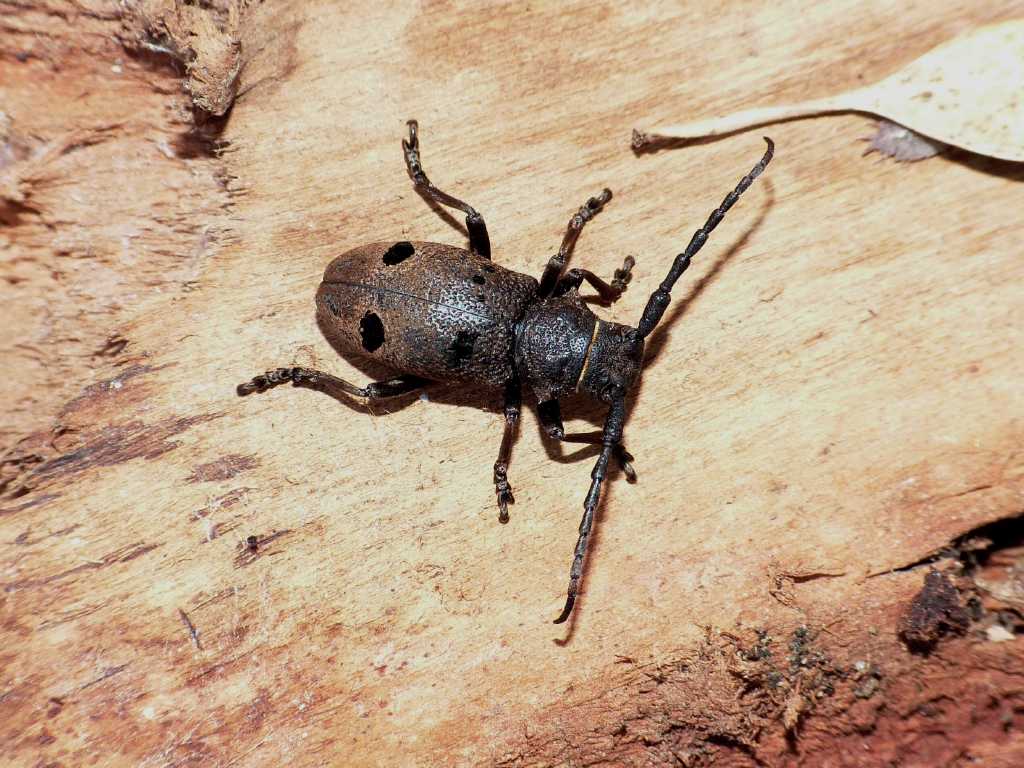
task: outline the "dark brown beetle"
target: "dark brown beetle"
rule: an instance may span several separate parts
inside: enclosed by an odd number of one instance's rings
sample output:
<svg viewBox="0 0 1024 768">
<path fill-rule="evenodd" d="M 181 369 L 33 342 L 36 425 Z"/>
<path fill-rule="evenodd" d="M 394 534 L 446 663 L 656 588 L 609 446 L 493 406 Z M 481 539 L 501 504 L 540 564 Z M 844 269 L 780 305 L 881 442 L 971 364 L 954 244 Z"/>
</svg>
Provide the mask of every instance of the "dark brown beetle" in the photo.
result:
<svg viewBox="0 0 1024 768">
<path fill-rule="evenodd" d="M 434 381 L 470 382 L 505 389 L 505 428 L 493 475 L 501 523 L 508 522 L 508 505 L 514 501 L 507 477 L 507 465 L 520 413 L 522 385 L 528 385 L 537 398 L 539 419 L 547 435 L 556 440 L 601 444 L 601 451 L 593 470 L 571 568 L 566 604 L 556 623 L 565 622 L 573 609 L 602 484 L 613 453 L 630 479 L 635 478 L 630 457 L 621 444 L 625 414 L 624 397 L 643 367 L 644 341 L 660 321 L 670 301 L 670 291 L 719 222 L 771 160 L 775 146 L 769 138 L 766 153 L 693 236 L 647 304 L 636 328 L 599 320 L 582 301 L 577 290 L 586 280 L 606 303 L 614 302 L 626 288 L 634 262 L 629 256 L 608 284 L 586 269 L 562 270 L 585 223 L 611 198 L 610 189 L 587 201 L 570 221 L 558 253 L 550 259 L 539 281 L 492 263 L 489 238 L 483 217 L 471 206 L 434 187 L 421 168 L 416 121 L 409 121 L 409 140 L 402 142 L 408 171 L 418 190 L 435 201 L 465 212 L 471 250 L 427 242 L 384 242 L 358 247 L 335 259 L 328 267 L 316 297 L 318 322 L 333 343 L 343 349 L 365 354 L 401 372 L 397 377 L 359 387 L 324 372 L 298 367 L 275 369 L 237 387 L 238 395 L 249 395 L 289 381 L 295 386 L 375 400 L 406 394 Z M 602 434 L 564 435 L 558 399 L 576 390 L 610 405 Z"/>
</svg>

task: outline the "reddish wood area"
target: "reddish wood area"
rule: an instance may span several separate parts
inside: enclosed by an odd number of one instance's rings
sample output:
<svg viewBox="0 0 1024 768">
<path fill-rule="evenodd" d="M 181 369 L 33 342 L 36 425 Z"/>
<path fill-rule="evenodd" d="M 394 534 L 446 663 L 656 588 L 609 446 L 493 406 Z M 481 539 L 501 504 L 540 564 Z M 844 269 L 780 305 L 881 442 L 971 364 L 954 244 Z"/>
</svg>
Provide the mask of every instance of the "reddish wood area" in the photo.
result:
<svg viewBox="0 0 1024 768">
<path fill-rule="evenodd" d="M 509 525 L 497 525 L 491 471 L 502 433 L 499 393 L 441 386 L 372 410 L 285 388 L 239 400 L 235 385 L 281 364 L 321 368 L 361 383 L 380 371 L 337 355 L 315 326 L 313 293 L 329 260 L 362 242 L 400 238 L 465 244 L 465 233 L 424 204 L 405 175 L 399 143 L 406 118 L 419 118 L 424 166 L 435 182 L 485 213 L 498 262 L 538 276 L 578 205 L 607 185 L 616 196 L 581 236 L 572 262 L 608 277 L 629 253 L 638 259 L 631 287 L 605 317 L 634 324 L 675 253 L 764 149 L 757 133 L 635 155 L 630 129 L 829 94 L 886 76 L 935 45 L 977 25 L 1024 15 L 1024 3 L 604 3 L 211 3 L 0 0 L 0 306 L 4 306 L 0 495 L 0 763 L 15 766 L 629 765 L 642 766 L 1016 766 L 1024 763 L 1024 409 L 1020 240 L 1024 168 L 954 151 L 914 165 L 861 155 L 875 122 L 853 114 L 771 126 L 777 158 L 715 232 L 678 289 L 630 407 L 625 439 L 641 478 L 610 478 L 575 620 L 555 628 L 594 450 L 546 446 L 528 408 L 509 469 L 516 500 Z M 603 411 L 582 401 L 565 403 L 568 430 L 595 429 Z"/>
</svg>

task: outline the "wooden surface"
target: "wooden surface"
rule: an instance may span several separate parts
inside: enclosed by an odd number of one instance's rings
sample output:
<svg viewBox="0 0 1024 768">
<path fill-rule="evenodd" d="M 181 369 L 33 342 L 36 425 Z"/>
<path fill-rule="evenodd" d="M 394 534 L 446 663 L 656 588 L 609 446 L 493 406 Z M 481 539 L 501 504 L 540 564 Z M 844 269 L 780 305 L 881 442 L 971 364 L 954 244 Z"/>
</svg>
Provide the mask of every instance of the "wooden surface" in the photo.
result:
<svg viewBox="0 0 1024 768">
<path fill-rule="evenodd" d="M 509 472 L 517 501 L 508 526 L 498 526 L 490 473 L 502 431 L 496 393 L 433 388 L 392 407 L 349 408 L 315 392 L 281 390 L 240 400 L 233 388 L 278 365 L 317 367 L 366 382 L 365 364 L 338 358 L 313 321 L 313 292 L 330 259 L 354 245 L 378 239 L 425 239 L 463 245 L 466 237 L 423 203 L 404 173 L 399 143 L 407 117 L 420 120 L 423 163 L 432 180 L 487 216 L 496 261 L 537 275 L 559 242 L 569 216 L 588 196 L 609 185 L 616 194 L 585 231 L 572 263 L 609 276 L 627 253 L 638 259 L 629 291 L 605 317 L 631 323 L 691 232 L 758 158 L 764 145 L 756 134 L 637 156 L 629 150 L 630 130 L 779 100 L 809 99 L 875 80 L 968 27 L 1024 14 L 1024 3 L 532 3 L 529 12 L 510 5 L 306 3 L 256 5 L 244 10 L 239 35 L 244 59 L 240 94 L 212 156 L 187 121 L 176 75 L 153 60 L 121 53 L 109 26 L 125 23 L 106 5 L 16 10 L 3 28 L 3 98 L 14 128 L 34 147 L 111 124 L 114 137 L 61 154 L 44 179 L 26 175 L 26 199 L 5 198 L 6 282 L 15 332 L 39 336 L 5 348 L 4 402 L 18 405 L 6 436 L 0 562 L 2 563 L 1 760 L 9 765 L 877 764 L 907 748 L 923 762 L 960 740 L 995 764 L 1023 753 L 1024 639 L 995 643 L 972 630 L 953 654 L 912 658 L 895 637 L 901 610 L 922 585 L 921 562 L 973 529 L 1010 519 L 1010 538 L 1020 534 L 1024 465 L 1020 211 L 1024 210 L 1024 169 L 959 153 L 908 166 L 861 154 L 874 122 L 856 115 L 771 127 L 777 159 L 721 225 L 674 293 L 672 320 L 651 342 L 650 361 L 632 401 L 625 442 L 636 458 L 639 483 L 614 474 L 601 509 L 583 596 L 572 624 L 550 625 L 560 607 L 593 453 L 544 448 L 532 410 L 525 414 Z M 780 659 L 805 625 L 837 667 L 862 661 L 878 668 L 879 689 L 861 697 L 857 672 L 807 694 L 803 663 L 783 669 L 787 693 L 752 704 L 723 637 L 753 644 L 754 630 L 771 631 Z M 1009 713 L 1008 727 L 980 730 L 1005 710 L 935 716 L 946 742 L 903 738 L 914 701 L 933 685 L 987 693 Z M 593 429 L 602 411 L 583 402 L 566 404 L 567 428 Z M 32 90 L 61 105 L 63 124 L 41 125 Z M 652 680 L 678 683 L 678 698 L 652 700 Z M 74 94 L 99 100 L 79 115 Z"/>
</svg>

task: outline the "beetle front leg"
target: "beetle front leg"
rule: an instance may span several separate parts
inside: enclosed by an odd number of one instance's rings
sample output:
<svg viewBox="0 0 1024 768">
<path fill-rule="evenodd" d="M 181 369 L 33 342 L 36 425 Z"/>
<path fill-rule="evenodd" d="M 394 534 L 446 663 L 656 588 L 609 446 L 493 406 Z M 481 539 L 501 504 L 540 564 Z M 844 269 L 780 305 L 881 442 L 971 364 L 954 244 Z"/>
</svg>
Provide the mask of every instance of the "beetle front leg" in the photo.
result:
<svg viewBox="0 0 1024 768">
<path fill-rule="evenodd" d="M 637 474 L 633 464 L 635 458 L 620 442 L 613 448 L 613 455 L 626 477 L 628 482 L 633 483 L 637 482 Z M 576 433 L 564 436 L 561 442 L 595 445 L 602 445 L 603 435 L 601 431 L 586 433 Z"/>
<path fill-rule="evenodd" d="M 631 272 L 636 260 L 631 256 L 626 256 L 621 269 L 615 270 L 611 284 L 607 283 L 589 270 L 575 268 L 570 270 L 559 280 L 555 290 L 555 295 L 561 295 L 571 289 L 578 289 L 584 281 L 590 284 L 597 292 L 602 303 L 609 305 L 618 300 L 626 289 L 631 277 Z"/>
<path fill-rule="evenodd" d="M 511 488 L 507 478 L 508 464 L 521 410 L 521 388 L 517 379 L 506 383 L 504 409 L 505 425 L 498 458 L 494 465 L 493 477 L 499 510 L 499 522 L 503 524 L 509 521 L 508 504 L 515 504 Z"/>
<path fill-rule="evenodd" d="M 398 396 L 418 389 L 430 382 L 425 379 L 411 375 L 404 375 L 388 380 L 372 383 L 364 387 L 358 387 L 344 380 L 327 373 L 302 367 L 278 368 L 257 376 L 236 388 L 237 394 L 243 396 L 264 391 L 291 381 L 293 386 L 315 390 L 337 397 L 341 394 L 372 400 L 384 399 Z"/>
<path fill-rule="evenodd" d="M 470 241 L 470 248 L 472 252 L 486 259 L 492 258 L 488 231 L 483 217 L 473 207 L 436 187 L 429 179 L 422 168 L 419 151 L 418 132 L 418 122 L 410 119 L 407 123 L 409 130 L 409 139 L 401 141 L 408 172 L 416 187 L 438 203 L 457 209 L 466 214 L 466 225 Z"/>
<path fill-rule="evenodd" d="M 538 406 L 538 416 L 542 427 L 546 435 L 554 440 L 562 442 L 602 445 L 603 432 L 599 431 L 584 433 L 565 434 L 558 399 L 541 402 Z M 629 482 L 636 482 L 637 474 L 632 462 L 636 460 L 624 447 L 620 442 L 615 447 L 612 453 Z"/>
</svg>

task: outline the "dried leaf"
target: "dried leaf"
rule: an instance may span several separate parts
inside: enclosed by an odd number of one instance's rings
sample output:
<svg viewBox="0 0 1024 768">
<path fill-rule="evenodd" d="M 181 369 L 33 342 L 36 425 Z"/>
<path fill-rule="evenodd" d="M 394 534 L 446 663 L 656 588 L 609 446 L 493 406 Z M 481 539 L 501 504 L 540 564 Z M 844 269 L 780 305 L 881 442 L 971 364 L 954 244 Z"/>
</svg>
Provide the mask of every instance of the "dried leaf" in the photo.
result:
<svg viewBox="0 0 1024 768">
<path fill-rule="evenodd" d="M 936 48 L 879 83 L 832 97 L 783 106 L 752 109 L 715 119 L 634 132 L 633 144 L 637 149 L 659 139 L 688 139 L 725 134 L 768 123 L 838 112 L 868 112 L 887 118 L 931 139 L 1004 160 L 1024 162 L 1024 18 L 980 28 Z"/>
<path fill-rule="evenodd" d="M 876 152 L 894 159 L 899 162 L 915 162 L 935 156 L 946 148 L 942 143 L 924 137 L 898 124 L 883 119 L 879 124 L 875 134 L 869 139 L 870 145 L 864 154 Z"/>
</svg>

